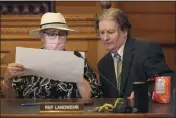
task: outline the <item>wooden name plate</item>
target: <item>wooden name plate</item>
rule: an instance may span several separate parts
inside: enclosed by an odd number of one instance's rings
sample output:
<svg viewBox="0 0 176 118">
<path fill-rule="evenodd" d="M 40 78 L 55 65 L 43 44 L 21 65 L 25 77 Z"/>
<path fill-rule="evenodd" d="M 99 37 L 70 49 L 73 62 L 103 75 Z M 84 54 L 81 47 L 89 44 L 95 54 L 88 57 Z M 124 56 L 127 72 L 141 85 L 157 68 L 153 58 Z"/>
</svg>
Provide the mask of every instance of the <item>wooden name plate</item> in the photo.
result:
<svg viewBox="0 0 176 118">
<path fill-rule="evenodd" d="M 77 112 L 82 113 L 84 112 L 84 103 L 73 103 L 69 102 L 71 103 L 67 102 L 69 103 L 64 102 L 66 103 L 61 102 L 63 103 L 53 102 L 48 102 L 50 103 L 46 102 L 48 103 L 40 103 L 40 113 L 56 113 L 54 112 L 59 113 L 79 113 Z"/>
</svg>

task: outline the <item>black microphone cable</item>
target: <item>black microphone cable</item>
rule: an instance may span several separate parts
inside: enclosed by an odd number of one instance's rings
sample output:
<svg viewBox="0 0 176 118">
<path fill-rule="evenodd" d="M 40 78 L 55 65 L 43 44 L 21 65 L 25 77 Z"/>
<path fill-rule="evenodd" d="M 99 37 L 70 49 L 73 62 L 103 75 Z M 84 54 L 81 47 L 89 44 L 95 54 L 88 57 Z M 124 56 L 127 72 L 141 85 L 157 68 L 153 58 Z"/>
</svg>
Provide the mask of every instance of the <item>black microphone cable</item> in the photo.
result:
<svg viewBox="0 0 176 118">
<path fill-rule="evenodd" d="M 95 109 L 97 110 L 94 111 L 98 112 L 102 112 L 106 111 L 116 113 L 132 113 L 132 109 L 133 110 L 131 106 L 129 105 L 127 100 L 124 99 L 126 98 L 121 98 L 117 98 L 115 101 L 114 105 L 105 103 L 105 104 Z M 105 80 L 111 85 L 112 85 L 113 88 L 119 92 L 119 90 L 101 73 L 91 66 L 90 65 L 87 60 L 88 59 L 83 58 L 83 56 L 78 51 L 74 51 L 74 54 L 78 57 L 84 59 L 87 63 L 89 67 L 90 67 L 99 74 L 101 75 L 99 76 L 102 76 L 104 80 Z M 124 94 L 123 93 L 119 93 L 123 95 L 123 97 L 124 97 Z"/>
</svg>

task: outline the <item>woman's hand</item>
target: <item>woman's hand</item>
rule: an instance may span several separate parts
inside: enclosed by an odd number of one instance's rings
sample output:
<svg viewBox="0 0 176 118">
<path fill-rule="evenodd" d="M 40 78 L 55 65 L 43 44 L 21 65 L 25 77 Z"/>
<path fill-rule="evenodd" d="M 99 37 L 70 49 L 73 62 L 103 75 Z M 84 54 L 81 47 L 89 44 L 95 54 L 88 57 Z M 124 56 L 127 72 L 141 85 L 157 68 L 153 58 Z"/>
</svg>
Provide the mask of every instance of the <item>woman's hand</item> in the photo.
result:
<svg viewBox="0 0 176 118">
<path fill-rule="evenodd" d="M 3 96 L 9 98 L 16 98 L 16 94 L 14 90 L 13 88 L 12 90 L 12 83 L 13 79 L 15 76 L 19 76 L 23 74 L 24 72 L 24 66 L 20 64 L 12 63 L 10 65 L 9 63 L 6 71 L 6 72 L 4 76 L 4 80 L 2 82 L 2 88 Z"/>
<path fill-rule="evenodd" d="M 75 83 L 77 84 L 77 87 L 80 93 L 82 98 L 86 99 L 91 97 L 91 90 L 90 85 L 88 81 L 84 79 L 83 81 Z"/>
<path fill-rule="evenodd" d="M 9 80 L 12 80 L 15 76 L 19 76 L 24 74 L 24 66 L 20 64 L 14 63 L 10 63 L 10 65 L 9 63 L 5 74 L 4 79 L 5 82 L 9 82 Z"/>
</svg>

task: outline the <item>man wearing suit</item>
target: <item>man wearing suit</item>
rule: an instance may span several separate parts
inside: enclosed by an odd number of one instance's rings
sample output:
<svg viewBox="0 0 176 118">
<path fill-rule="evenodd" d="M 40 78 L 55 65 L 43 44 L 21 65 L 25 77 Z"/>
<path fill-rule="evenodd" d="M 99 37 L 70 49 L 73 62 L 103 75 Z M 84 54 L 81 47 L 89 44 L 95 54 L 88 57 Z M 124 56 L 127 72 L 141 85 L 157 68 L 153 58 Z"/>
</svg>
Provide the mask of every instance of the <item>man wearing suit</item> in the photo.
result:
<svg viewBox="0 0 176 118">
<path fill-rule="evenodd" d="M 110 51 L 110 52 L 101 59 L 98 64 L 98 69 L 100 73 L 100 80 L 104 98 L 116 98 L 121 96 L 128 97 L 132 99 L 134 98 L 133 86 L 133 82 L 144 82 L 148 79 L 157 75 L 161 76 L 171 74 L 172 72 L 165 63 L 164 55 L 159 45 L 156 44 L 150 41 L 131 39 L 130 34 L 131 25 L 125 13 L 120 10 L 116 8 L 109 8 L 111 9 L 104 10 L 101 14 L 97 16 L 96 23 L 96 27 L 99 32 L 100 38 L 105 48 Z M 152 87 L 149 87 L 149 92 L 152 93 Z"/>
</svg>

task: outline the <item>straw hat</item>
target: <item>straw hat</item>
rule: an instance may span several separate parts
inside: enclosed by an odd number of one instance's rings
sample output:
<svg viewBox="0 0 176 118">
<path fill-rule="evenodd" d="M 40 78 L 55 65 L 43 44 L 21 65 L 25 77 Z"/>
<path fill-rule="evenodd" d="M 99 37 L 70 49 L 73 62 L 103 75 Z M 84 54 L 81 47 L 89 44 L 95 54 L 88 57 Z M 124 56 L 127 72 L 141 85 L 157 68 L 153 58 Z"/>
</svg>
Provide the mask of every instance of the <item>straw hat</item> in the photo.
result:
<svg viewBox="0 0 176 118">
<path fill-rule="evenodd" d="M 75 31 L 73 30 L 68 28 L 68 25 L 67 27 L 66 22 L 64 16 L 60 13 L 56 13 L 48 12 L 44 14 L 41 19 L 40 28 L 32 30 L 29 32 L 29 35 L 33 37 L 38 38 L 40 37 L 40 31 L 46 29 L 51 29 L 49 28 L 56 29 L 70 31 Z"/>
</svg>

